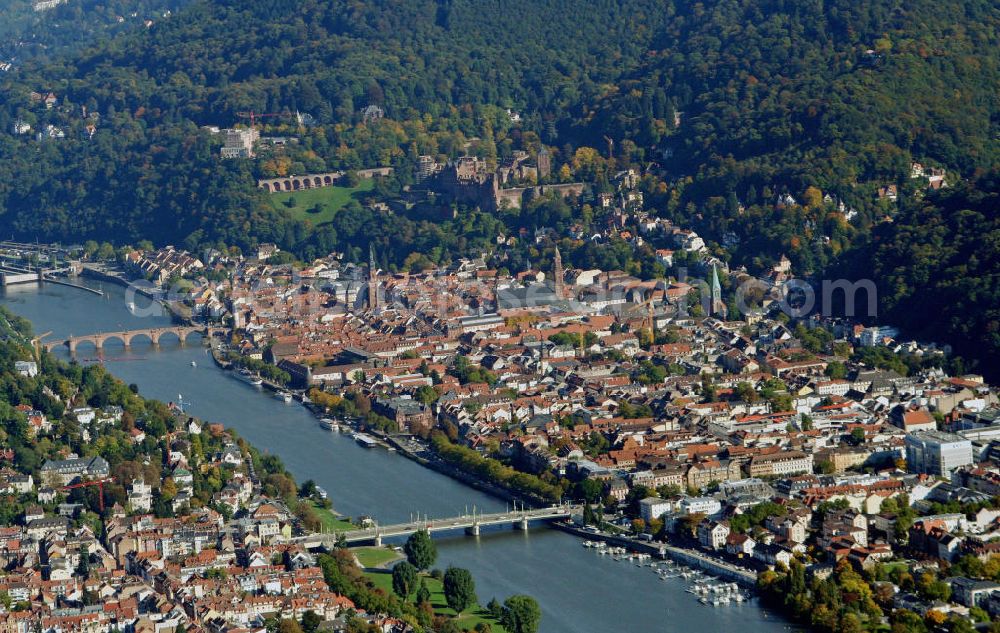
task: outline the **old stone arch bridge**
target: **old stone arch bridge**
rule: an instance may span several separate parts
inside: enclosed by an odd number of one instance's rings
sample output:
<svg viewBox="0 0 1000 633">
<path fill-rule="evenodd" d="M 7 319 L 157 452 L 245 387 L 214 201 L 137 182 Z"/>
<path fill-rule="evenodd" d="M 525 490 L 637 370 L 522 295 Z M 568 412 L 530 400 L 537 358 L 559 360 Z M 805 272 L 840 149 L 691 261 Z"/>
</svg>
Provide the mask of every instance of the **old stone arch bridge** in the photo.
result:
<svg viewBox="0 0 1000 633">
<path fill-rule="evenodd" d="M 177 339 L 180 345 L 184 345 L 191 334 L 200 334 L 204 336 L 210 336 L 214 331 L 201 326 L 173 326 L 171 327 L 151 328 L 101 333 L 77 336 L 71 336 L 63 340 L 46 342 L 45 345 L 46 349 L 51 350 L 61 346 L 68 347 L 71 354 L 75 354 L 81 344 L 91 343 L 99 352 L 103 350 L 104 344 L 110 340 L 117 340 L 122 342 L 126 349 L 130 347 L 134 341 L 148 340 L 153 346 L 159 346 L 161 340 L 170 339 Z"/>
</svg>

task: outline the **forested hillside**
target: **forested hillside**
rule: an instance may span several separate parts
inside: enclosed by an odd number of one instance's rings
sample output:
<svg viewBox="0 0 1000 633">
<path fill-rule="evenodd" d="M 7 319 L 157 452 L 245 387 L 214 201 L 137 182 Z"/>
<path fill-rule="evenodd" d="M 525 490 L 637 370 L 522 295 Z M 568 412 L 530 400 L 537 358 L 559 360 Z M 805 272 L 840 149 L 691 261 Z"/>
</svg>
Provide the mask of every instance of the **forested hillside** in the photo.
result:
<svg viewBox="0 0 1000 633">
<path fill-rule="evenodd" d="M 391 118 L 470 137 L 492 133 L 491 121 L 503 105 L 525 109 L 528 126 L 548 129 L 554 142 L 557 119 L 635 66 L 666 17 L 651 0 L 485 4 L 473 1 L 348 3 L 334 0 L 313 0 L 291 4 L 269 0 L 211 2 L 204 0 L 144 33 L 120 37 L 79 55 L 27 67 L 0 85 L 0 196 L 1 226 L 22 235 L 68 239 L 114 235 L 119 243 L 147 236 L 177 242 L 189 236 L 244 245 L 257 240 L 275 240 L 290 248 L 301 236 L 301 229 L 271 211 L 255 190 L 247 166 L 219 163 L 199 125 L 233 125 L 237 111 L 306 111 L 336 134 L 358 121 L 357 109 L 380 104 Z M 402 159 L 401 142 L 414 143 L 386 123 L 375 141 L 325 145 L 326 133 L 317 140 L 326 167 L 357 167 Z M 43 143 L 6 134 L 18 117 L 37 127 L 49 122 L 62 125 L 67 138 Z M 30 91 L 53 91 L 63 101 L 50 111 L 30 102 Z M 92 139 L 86 129 L 96 112 L 101 116 Z M 440 149 L 456 156 L 462 148 L 454 146 Z M 86 107 L 91 120 L 80 118 L 78 107 Z"/>
<path fill-rule="evenodd" d="M 35 0 L 7 0 L 0 9 L 0 61 L 10 61 L 17 65 L 33 57 L 58 54 L 70 54 L 99 40 L 145 28 L 148 22 L 156 23 L 188 4 L 192 0 L 67 0 L 64 4 L 41 11 L 33 11 Z"/>
<path fill-rule="evenodd" d="M 730 230 L 743 239 L 741 253 L 746 261 L 758 253 L 787 252 L 801 269 L 821 270 L 847 245 L 855 227 L 863 229 L 893 208 L 876 202 L 877 187 L 897 183 L 904 197 L 915 192 L 907 188 L 911 161 L 945 167 L 963 176 L 1000 162 L 1000 97 L 995 88 L 1000 78 L 1000 57 L 997 53 L 1000 13 L 996 3 L 983 0 L 955 3 L 920 0 L 909 2 L 726 0 L 679 9 L 669 21 L 659 49 L 595 107 L 587 130 L 635 139 L 637 148 L 656 147 L 672 153 L 672 158 L 655 157 L 674 175 L 693 178 L 672 203 L 672 214 L 716 237 Z M 775 208 L 778 194 L 789 193 L 806 207 L 803 194 L 811 186 L 838 199 L 861 213 L 849 228 L 831 221 L 824 209 Z M 680 129 L 670 134 L 671 105 L 683 112 Z M 749 208 L 738 212 L 736 200 Z M 827 236 L 830 242 L 808 239 Z"/>
<path fill-rule="evenodd" d="M 15 33 L 30 21 L 33 13 L 31 0 L 10 0 L 4 8 L 3 21 L 0 25 L 0 37 L 8 37 L 10 34 Z"/>
<path fill-rule="evenodd" d="M 393 196 L 411 182 L 418 155 L 446 160 L 470 151 L 491 159 L 546 145 L 554 156 L 554 175 L 589 181 L 603 191 L 615 170 L 634 165 L 648 174 L 641 184 L 647 209 L 702 232 L 712 247 L 725 243 L 734 260 L 758 271 L 785 252 L 799 274 L 820 273 L 867 239 L 872 227 L 917 201 L 927 182 L 910 179 L 911 162 L 945 170 L 949 184 L 999 163 L 1000 7 L 991 1 L 723 0 L 701 3 L 642 0 L 574 0 L 481 2 L 477 0 L 298 0 L 197 0 L 143 32 L 126 33 L 75 53 L 36 60 L 0 79 L 0 232 L 39 239 L 137 241 L 248 246 L 268 240 L 307 258 L 336 248 L 360 258 L 373 240 L 387 263 L 399 266 L 416 252 L 437 263 L 463 252 L 485 249 L 499 232 L 596 221 L 582 209 L 546 202 L 516 213 L 494 216 L 469 210 L 378 213 L 356 204 L 318 226 L 286 212 L 255 188 L 255 177 L 390 165 L 398 174 L 372 195 Z M 219 140 L 201 127 L 242 124 L 238 111 L 279 113 L 264 122 L 266 133 L 296 138 L 287 155 L 252 161 L 219 161 Z M 628 266 L 648 277 L 659 270 L 616 248 L 590 253 L 582 246 L 568 255 L 576 265 Z M 362 109 L 379 105 L 386 118 L 366 121 Z M 35 138 L 50 124 L 66 134 L 64 138 Z M 47 108 L 30 93 L 57 95 L 56 107 Z M 316 118 L 309 128 L 294 123 L 296 110 Z M 32 134 L 11 134 L 18 119 L 32 125 Z M 898 189 L 899 202 L 878 193 L 890 185 Z M 516 253 L 511 266 L 538 256 Z"/>
<path fill-rule="evenodd" d="M 871 243 L 851 253 L 849 275 L 859 278 L 874 277 L 879 287 L 880 321 L 902 325 L 914 337 L 951 343 L 958 355 L 981 359 L 983 370 L 995 378 L 1000 368 L 1000 257 L 1000 172 L 993 171 L 950 191 L 931 196 L 922 203 L 909 205 L 894 222 L 882 224 L 874 230 Z"/>
</svg>

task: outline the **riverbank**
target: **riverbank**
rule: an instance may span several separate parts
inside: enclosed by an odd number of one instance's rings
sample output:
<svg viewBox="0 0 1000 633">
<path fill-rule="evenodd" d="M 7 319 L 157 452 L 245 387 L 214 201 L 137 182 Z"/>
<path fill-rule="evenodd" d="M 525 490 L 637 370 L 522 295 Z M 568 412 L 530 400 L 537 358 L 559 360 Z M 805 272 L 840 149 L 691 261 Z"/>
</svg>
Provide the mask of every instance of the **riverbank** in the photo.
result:
<svg viewBox="0 0 1000 633">
<path fill-rule="evenodd" d="M 120 287 L 130 289 L 137 294 L 160 304 L 172 317 L 175 321 L 186 324 L 190 323 L 191 315 L 180 302 L 168 300 L 164 298 L 165 291 L 158 288 L 147 288 L 143 284 L 133 283 L 125 277 L 123 273 L 85 264 L 81 271 L 80 276 L 114 284 Z"/>
<path fill-rule="evenodd" d="M 392 452 L 362 448 L 347 434 L 322 430 L 315 416 L 303 407 L 289 406 L 227 372 L 219 372 L 201 347 L 164 345 L 154 352 L 142 343 L 134 350 L 143 360 L 130 357 L 119 362 L 111 355 L 103 366 L 126 383 L 135 383 L 145 396 L 175 402 L 181 392 L 188 413 L 229 426 L 262 451 L 279 457 L 298 482 L 311 479 L 327 491 L 337 512 L 356 519 L 368 514 L 382 524 L 403 523 L 417 516 L 457 516 L 476 507 L 479 512 L 502 512 L 506 502 Z M 478 537 L 457 533 L 435 538 L 440 569 L 452 565 L 472 571 L 481 601 L 522 593 L 536 597 L 543 610 L 541 633 L 662 630 L 665 619 L 673 629 L 696 633 L 735 630 L 745 633 L 783 633 L 788 622 L 754 604 L 716 609 L 694 605 L 682 581 L 661 581 L 648 568 L 614 561 L 582 546 L 579 537 L 556 529 L 541 528 L 528 530 L 491 530 Z M 169 316 L 138 317 L 127 310 L 122 288 L 116 285 L 106 288 L 107 299 L 55 285 L 12 287 L 0 295 L 12 310 L 34 322 L 38 331 L 52 330 L 55 337 L 67 337 L 73 333 L 170 326 Z"/>
<path fill-rule="evenodd" d="M 379 547 L 367 546 L 363 547 L 349 548 L 354 556 L 358 566 L 366 570 L 386 570 L 390 568 L 400 561 L 405 560 L 406 556 L 392 548 L 383 546 Z"/>
<path fill-rule="evenodd" d="M 630 551 L 650 554 L 663 559 L 670 559 L 738 583 L 748 588 L 755 588 L 757 576 L 754 572 L 709 557 L 699 551 L 665 543 L 640 540 L 625 536 L 609 534 L 558 522 L 553 524 L 555 528 L 586 540 L 602 542 L 615 546 L 624 547 Z"/>
<path fill-rule="evenodd" d="M 490 626 L 493 633 L 506 633 L 506 629 L 480 604 L 474 604 L 461 613 L 457 613 L 447 605 L 443 584 L 441 580 L 427 573 L 422 573 L 419 577 L 423 582 L 429 592 L 429 602 L 435 616 L 451 617 L 462 630 L 473 631 L 478 624 L 486 624 Z M 387 570 L 366 570 L 364 574 L 374 585 L 389 594 L 393 593 L 391 572 Z M 415 599 L 412 595 L 408 600 L 415 603 Z"/>
<path fill-rule="evenodd" d="M 537 501 L 518 494 L 508 489 L 492 484 L 459 469 L 443 461 L 435 455 L 430 448 L 423 449 L 434 455 L 435 459 L 428 459 L 416 453 L 410 445 L 393 436 L 379 437 L 395 449 L 398 454 L 419 464 L 424 467 L 449 477 L 464 484 L 503 500 L 534 506 L 543 505 Z"/>
<path fill-rule="evenodd" d="M 46 277 L 41 280 L 44 283 L 59 285 L 76 289 L 92 293 L 98 296 L 104 296 L 104 292 L 102 290 L 96 289 L 83 285 Z"/>
</svg>

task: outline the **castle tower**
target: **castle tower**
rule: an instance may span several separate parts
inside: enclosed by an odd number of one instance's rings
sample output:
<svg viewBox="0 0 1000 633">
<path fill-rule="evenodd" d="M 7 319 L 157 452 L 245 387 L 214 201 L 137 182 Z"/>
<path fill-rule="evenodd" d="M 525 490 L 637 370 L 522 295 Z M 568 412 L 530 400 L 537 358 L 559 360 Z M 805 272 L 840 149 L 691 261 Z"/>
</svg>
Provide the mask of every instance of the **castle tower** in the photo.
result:
<svg viewBox="0 0 1000 633">
<path fill-rule="evenodd" d="M 557 298 L 561 300 L 566 298 L 564 283 L 564 274 L 561 256 L 558 246 L 556 246 L 554 256 L 554 264 L 553 268 L 554 282 L 554 290 Z"/>
<path fill-rule="evenodd" d="M 543 145 L 537 154 L 536 161 L 538 180 L 542 180 L 548 177 L 551 173 L 551 154 Z"/>
<path fill-rule="evenodd" d="M 375 263 L 374 248 L 370 243 L 369 252 L 368 279 L 368 309 L 373 312 L 377 310 L 378 306 L 378 293 L 377 268 Z"/>
</svg>

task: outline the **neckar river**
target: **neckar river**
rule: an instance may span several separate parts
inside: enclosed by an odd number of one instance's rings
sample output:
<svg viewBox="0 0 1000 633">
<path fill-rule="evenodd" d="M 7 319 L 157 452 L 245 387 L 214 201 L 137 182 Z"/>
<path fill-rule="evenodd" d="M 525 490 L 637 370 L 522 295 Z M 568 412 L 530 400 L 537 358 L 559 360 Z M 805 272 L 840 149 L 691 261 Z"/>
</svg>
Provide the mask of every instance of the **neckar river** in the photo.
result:
<svg viewBox="0 0 1000 633">
<path fill-rule="evenodd" d="M 366 514 L 384 523 L 409 520 L 413 515 L 448 516 L 471 510 L 502 511 L 507 504 L 386 451 L 359 447 L 350 437 L 322 430 L 314 417 L 298 404 L 286 404 L 218 369 L 202 345 L 181 346 L 167 341 L 158 350 L 139 343 L 127 351 L 114 341 L 104 351 L 105 366 L 123 381 L 137 384 L 144 395 L 166 401 L 182 400 L 191 414 L 232 427 L 261 450 L 277 454 L 300 482 L 311 478 L 327 490 L 336 510 L 351 517 Z M 485 533 L 479 537 L 458 536 L 438 540 L 439 567 L 453 565 L 469 569 L 474 574 L 481 602 L 522 592 L 537 598 L 543 610 L 542 633 L 653 632 L 713 633 L 738 630 L 742 633 L 767 633 L 788 630 L 788 623 L 754 603 L 716 608 L 700 605 L 678 580 L 661 581 L 647 568 L 597 555 L 575 538 L 555 530 L 540 528 L 525 533 L 505 530 Z M 104 297 L 67 287 L 47 284 L 16 286 L 3 290 L 0 301 L 14 312 L 32 321 L 36 333 L 52 332 L 47 341 L 66 336 L 170 325 L 169 316 L 135 316 L 127 305 L 123 288 L 103 284 Z M 77 358 L 84 362 L 97 354 L 90 346 L 81 346 Z M 141 297 L 134 311 L 145 312 Z"/>
</svg>

